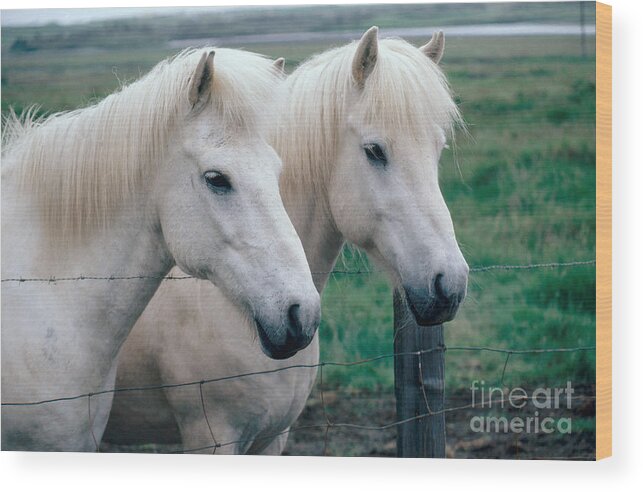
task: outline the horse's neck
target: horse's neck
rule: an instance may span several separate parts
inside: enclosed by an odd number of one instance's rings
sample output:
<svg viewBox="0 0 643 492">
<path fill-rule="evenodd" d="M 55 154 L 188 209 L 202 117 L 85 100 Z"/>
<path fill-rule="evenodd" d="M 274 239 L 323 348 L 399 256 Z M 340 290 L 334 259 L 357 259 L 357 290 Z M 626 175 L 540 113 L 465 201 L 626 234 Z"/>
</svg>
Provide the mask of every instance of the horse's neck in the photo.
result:
<svg viewBox="0 0 643 492">
<path fill-rule="evenodd" d="M 164 276 L 172 265 L 172 260 L 167 251 L 160 232 L 154 225 L 153 214 L 142 213 L 145 202 L 127 204 L 105 230 L 98 231 L 76 243 L 55 238 L 55 234 L 48 234 L 33 217 L 37 212 L 27 198 L 9 192 L 3 194 L 3 265 L 2 278 L 71 279 L 54 282 L 32 282 L 28 284 L 37 298 L 41 296 L 56 296 L 61 306 L 56 306 L 55 318 L 61 329 L 76 330 L 86 333 L 100 333 L 107 356 L 120 348 L 129 331 L 160 283 L 159 277 Z M 47 316 L 46 310 L 52 308 L 43 301 L 44 308 L 36 304 L 35 310 L 43 310 L 35 316 Z M 135 277 L 126 280 L 122 277 Z"/>
<path fill-rule="evenodd" d="M 302 243 L 312 274 L 315 285 L 318 291 L 322 291 L 326 283 L 344 243 L 344 239 L 337 230 L 328 212 L 325 199 L 318 195 L 318 191 L 305 189 L 299 186 L 294 185 L 286 187 L 282 190 L 282 196 L 286 209 Z"/>
</svg>

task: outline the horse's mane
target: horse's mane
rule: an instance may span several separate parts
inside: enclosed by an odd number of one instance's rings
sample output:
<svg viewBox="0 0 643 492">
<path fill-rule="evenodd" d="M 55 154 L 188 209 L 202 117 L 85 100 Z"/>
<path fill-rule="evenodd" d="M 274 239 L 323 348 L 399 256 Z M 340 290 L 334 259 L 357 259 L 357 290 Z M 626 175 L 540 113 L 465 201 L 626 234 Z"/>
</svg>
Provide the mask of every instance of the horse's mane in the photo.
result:
<svg viewBox="0 0 643 492">
<path fill-rule="evenodd" d="M 156 65 L 147 75 L 91 106 L 42 118 L 34 118 L 34 111 L 27 111 L 20 117 L 11 112 L 4 119 L 2 141 L 3 172 L 16 173 L 22 191 L 38 198 L 43 218 L 50 229 L 66 236 L 79 234 L 106 225 L 111 214 L 140 188 L 145 175 L 164 160 L 167 144 L 172 131 L 189 114 L 188 85 L 204 49 L 186 50 Z M 270 60 L 252 53 L 237 50 L 206 48 L 216 52 L 210 102 L 218 118 L 223 118 L 223 126 L 231 132 L 253 130 L 263 123 L 261 119 L 267 116 L 267 102 L 272 100 L 279 78 Z"/>
<path fill-rule="evenodd" d="M 282 125 L 272 141 L 285 164 L 282 181 L 285 186 L 304 180 L 311 190 L 320 188 L 325 183 L 334 162 L 343 121 L 347 112 L 346 103 L 357 90 L 352 79 L 352 62 L 357 46 L 356 42 L 343 47 L 332 49 L 314 57 L 304 63 L 287 79 L 288 105 L 282 113 Z M 379 41 L 377 61 L 360 94 L 360 107 L 365 109 L 355 124 L 382 124 L 392 140 L 397 135 L 418 137 L 429 132 L 443 131 L 450 137 L 454 128 L 463 123 L 442 70 L 416 47 L 400 39 L 385 39 Z"/>
</svg>

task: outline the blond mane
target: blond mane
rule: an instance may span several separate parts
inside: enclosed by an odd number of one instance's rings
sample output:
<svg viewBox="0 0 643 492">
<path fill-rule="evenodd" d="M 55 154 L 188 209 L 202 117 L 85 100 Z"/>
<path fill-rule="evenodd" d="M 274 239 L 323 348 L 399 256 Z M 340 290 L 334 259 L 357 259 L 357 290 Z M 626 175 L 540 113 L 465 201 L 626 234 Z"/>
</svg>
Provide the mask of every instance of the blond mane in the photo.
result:
<svg viewBox="0 0 643 492">
<path fill-rule="evenodd" d="M 288 103 L 282 114 L 282 123 L 272 142 L 284 163 L 283 185 L 305 181 L 310 190 L 322 189 L 334 164 L 340 135 L 348 110 L 346 102 L 355 99 L 357 92 L 352 76 L 352 62 L 357 46 L 355 42 L 345 46 L 330 50 L 314 57 L 301 65 L 287 80 Z M 357 107 L 363 108 L 361 114 L 351 115 L 357 124 L 385 126 L 386 138 L 394 139 L 400 135 L 418 138 L 431 132 L 443 131 L 450 137 L 454 127 L 463 123 L 445 77 L 440 68 L 416 47 L 400 39 L 384 39 L 379 41 L 377 62 L 361 90 Z"/>
<path fill-rule="evenodd" d="M 210 110 L 214 112 L 213 117 L 223 118 L 224 127 L 229 131 L 255 131 L 266 117 L 267 101 L 271 101 L 279 79 L 271 61 L 259 55 L 238 50 L 205 48 L 186 50 L 157 64 L 147 75 L 91 106 L 38 119 L 33 117 L 34 111 L 26 111 L 21 118 L 11 112 L 3 122 L 2 148 L 3 174 L 15 173 L 21 191 L 37 198 L 43 220 L 49 229 L 65 236 L 78 236 L 109 224 L 110 216 L 144 184 L 144 176 L 164 161 L 171 134 L 188 115 L 191 109 L 188 100 L 188 84 L 204 50 L 215 50 L 214 75 L 211 87 Z"/>
</svg>

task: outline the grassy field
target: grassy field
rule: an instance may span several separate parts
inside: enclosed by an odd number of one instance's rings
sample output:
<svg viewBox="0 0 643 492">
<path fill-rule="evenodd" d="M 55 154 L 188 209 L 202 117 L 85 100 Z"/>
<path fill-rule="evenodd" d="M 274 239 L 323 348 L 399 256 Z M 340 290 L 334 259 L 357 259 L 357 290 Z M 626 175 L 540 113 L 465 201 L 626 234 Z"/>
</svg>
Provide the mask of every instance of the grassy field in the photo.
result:
<svg viewBox="0 0 643 492">
<path fill-rule="evenodd" d="M 557 262 L 594 259 L 595 250 L 594 58 L 580 58 L 578 40 L 572 38 L 450 39 L 444 66 L 468 125 L 469 135 L 459 134 L 452 151 L 443 154 L 441 166 L 441 185 L 452 215 L 461 248 L 471 266 Z M 471 273 L 469 295 L 456 320 L 446 326 L 447 346 L 486 346 L 518 349 L 593 346 L 595 342 L 595 271 L 593 265 L 565 268 L 522 271 L 494 271 Z M 392 351 L 392 305 L 390 292 L 381 276 L 369 278 L 343 278 L 337 274 L 324 293 L 324 313 L 321 334 L 324 359 L 358 359 Z M 555 385 L 570 380 L 577 385 L 594 381 L 594 352 L 547 355 L 512 356 L 503 382 L 508 385 Z M 473 378 L 499 383 L 505 358 L 502 354 L 451 351 L 447 353 L 447 381 L 450 389 L 467 388 Z M 390 387 L 393 382 L 392 364 L 388 361 L 356 368 L 325 371 L 326 380 L 343 387 Z M 346 261 L 363 268 L 364 256 L 348 254 Z"/>
<path fill-rule="evenodd" d="M 449 38 L 443 65 L 468 126 L 468 135 L 461 133 L 443 156 L 441 166 L 441 184 L 463 252 L 471 266 L 589 260 L 595 258 L 595 227 L 594 60 L 593 45 L 587 57 L 580 57 L 580 41 L 575 37 Z M 595 341 L 595 269 L 591 266 L 523 271 L 491 271 L 471 274 L 469 295 L 456 320 L 446 326 L 447 345 L 528 348 L 592 346 Z M 10 49 L 14 40 L 29 33 L 3 30 L 2 65 L 2 112 L 13 106 L 17 112 L 36 102 L 43 112 L 71 109 L 92 103 L 143 73 L 171 52 L 161 42 L 121 49 L 76 48 L 23 51 Z M 367 275 L 333 276 L 324 294 L 321 333 L 323 360 L 349 361 L 392 352 L 392 295 L 384 277 L 376 271 Z M 592 384 L 595 369 L 594 352 L 512 356 L 504 380 L 508 386 L 553 385 L 569 380 L 576 384 Z M 472 379 L 498 382 L 506 359 L 500 354 L 447 351 L 448 389 L 468 388 Z M 349 368 L 328 368 L 324 370 L 325 384 L 345 389 L 390 391 L 394 379 L 391 360 Z M 289 68 L 333 43 L 251 45 L 244 48 L 274 56 L 286 56 Z M 360 253 L 348 249 L 341 260 L 346 268 L 369 270 L 368 260 Z"/>
</svg>

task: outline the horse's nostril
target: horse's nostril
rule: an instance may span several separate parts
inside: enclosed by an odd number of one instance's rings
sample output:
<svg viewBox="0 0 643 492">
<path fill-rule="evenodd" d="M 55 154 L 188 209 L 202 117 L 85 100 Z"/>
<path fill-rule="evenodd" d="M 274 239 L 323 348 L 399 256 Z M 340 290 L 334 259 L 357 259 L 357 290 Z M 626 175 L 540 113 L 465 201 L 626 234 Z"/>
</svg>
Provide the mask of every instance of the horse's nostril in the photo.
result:
<svg viewBox="0 0 643 492">
<path fill-rule="evenodd" d="M 300 315 L 300 304 L 294 304 L 289 307 L 288 311 L 289 327 L 290 333 L 294 335 L 298 335 L 302 328 L 302 325 Z"/>
<path fill-rule="evenodd" d="M 444 292 L 441 282 L 443 275 L 442 273 L 436 275 L 434 282 L 434 286 L 436 297 L 437 297 L 442 300 L 448 299 L 448 295 Z"/>
</svg>

